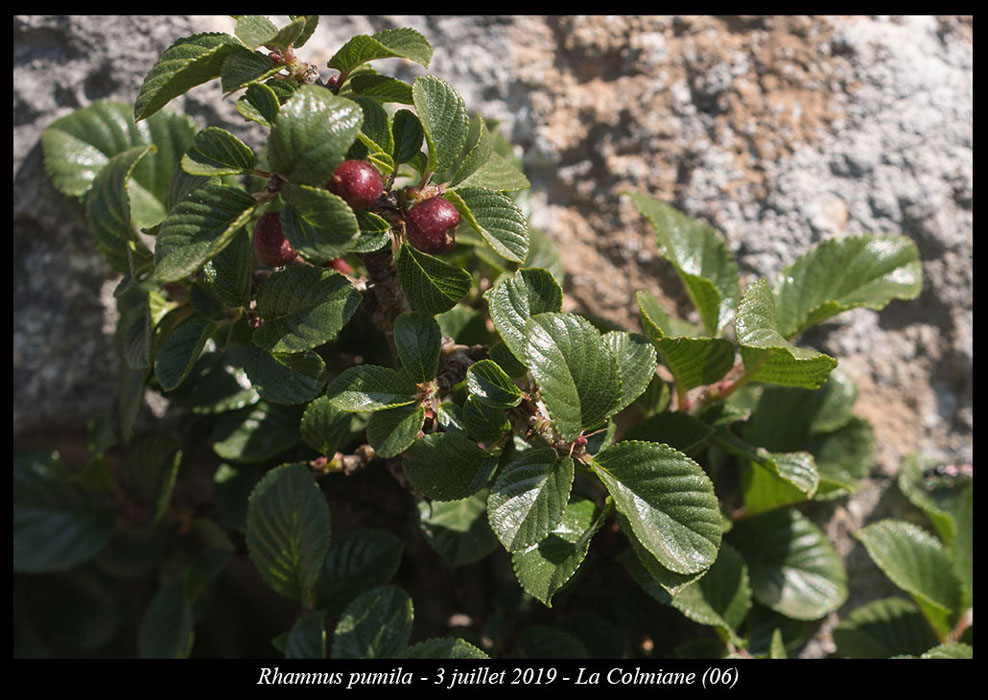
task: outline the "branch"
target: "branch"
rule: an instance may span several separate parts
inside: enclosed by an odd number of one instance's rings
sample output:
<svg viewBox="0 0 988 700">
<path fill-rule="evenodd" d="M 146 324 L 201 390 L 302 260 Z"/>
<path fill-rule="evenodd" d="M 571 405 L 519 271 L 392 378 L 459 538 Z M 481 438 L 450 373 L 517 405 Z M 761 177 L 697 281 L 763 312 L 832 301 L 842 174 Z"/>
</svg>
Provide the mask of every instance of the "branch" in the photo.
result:
<svg viewBox="0 0 988 700">
<path fill-rule="evenodd" d="M 411 310 L 408 300 L 398 282 L 393 247 L 389 245 L 378 251 L 358 255 L 367 266 L 368 276 L 367 292 L 361 310 L 369 313 L 374 324 L 386 338 L 392 358 L 396 363 L 398 359 L 393 330 L 395 320 L 400 314 Z"/>
</svg>

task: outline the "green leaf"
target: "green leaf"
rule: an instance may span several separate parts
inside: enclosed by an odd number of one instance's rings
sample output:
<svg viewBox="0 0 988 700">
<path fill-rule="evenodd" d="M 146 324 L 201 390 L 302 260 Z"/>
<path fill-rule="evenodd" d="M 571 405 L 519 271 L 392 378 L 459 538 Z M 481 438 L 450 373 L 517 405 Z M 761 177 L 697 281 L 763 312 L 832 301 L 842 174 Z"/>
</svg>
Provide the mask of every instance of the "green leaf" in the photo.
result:
<svg viewBox="0 0 988 700">
<path fill-rule="evenodd" d="M 352 252 L 357 253 L 374 252 L 391 243 L 390 225 L 385 219 L 375 214 L 365 211 L 355 212 L 361 232 L 354 244 Z"/>
<path fill-rule="evenodd" d="M 747 289 L 739 305 L 737 315 L 736 332 L 746 374 L 752 380 L 782 385 L 813 389 L 819 387 L 837 365 L 837 360 L 821 353 L 791 345 L 779 332 L 774 298 L 766 280 L 760 279 Z"/>
<path fill-rule="evenodd" d="M 459 638 L 442 637 L 426 640 L 411 646 L 401 653 L 398 658 L 417 659 L 486 659 L 491 658 L 479 648 Z"/>
<path fill-rule="evenodd" d="M 743 487 L 745 502 L 745 517 L 810 498 L 815 494 L 820 482 L 820 477 L 811 454 L 804 451 L 783 453 L 769 451 L 762 447 L 755 447 L 735 437 L 727 426 L 723 426 L 715 431 L 710 440 L 711 444 L 729 453 L 741 458 Z M 786 428 L 782 428 L 777 432 L 783 432 Z"/>
<path fill-rule="evenodd" d="M 973 648 L 968 644 L 955 642 L 942 644 L 930 649 L 925 653 L 921 655 L 921 659 L 973 659 Z"/>
<path fill-rule="evenodd" d="M 704 332 L 701 328 L 689 322 L 670 315 L 666 312 L 658 298 L 646 290 L 639 290 L 636 294 L 636 301 L 639 307 L 641 323 L 645 334 L 656 344 L 665 338 L 682 338 L 694 340 L 700 340 Z"/>
<path fill-rule="evenodd" d="M 307 31 L 309 35 L 314 30 L 314 26 L 308 26 L 308 18 L 316 16 L 296 16 L 289 24 L 279 30 L 275 36 L 267 42 L 283 51 L 287 50 L 289 46 L 294 46 Z"/>
<path fill-rule="evenodd" d="M 421 122 L 417 116 L 409 110 L 401 109 L 396 112 L 393 121 L 392 128 L 394 143 L 394 149 L 393 153 L 395 165 L 408 162 L 415 156 L 420 153 L 424 136 L 424 132 Z"/>
<path fill-rule="evenodd" d="M 712 483 L 701 467 L 685 455 L 666 445 L 625 441 L 607 448 L 590 461 L 590 465 L 614 498 L 616 507 L 627 518 L 636 537 L 663 566 L 676 573 L 685 574 L 697 573 L 710 567 L 716 559 L 721 539 L 721 515 Z"/>
<path fill-rule="evenodd" d="M 134 105 L 134 119 L 139 121 L 148 117 L 162 108 L 166 103 L 195 86 L 220 76 L 222 65 L 228 55 L 242 45 L 235 37 L 222 33 L 204 33 L 177 40 L 164 52 L 146 76 Z"/>
<path fill-rule="evenodd" d="M 330 544 L 330 513 L 325 497 L 314 480 L 312 472 L 305 463 L 283 465 L 270 470 L 255 487 L 249 499 L 245 532 L 249 555 L 265 582 L 274 590 L 284 596 L 296 598 L 307 604 L 313 599 L 313 588 L 317 580 Z"/>
<path fill-rule="evenodd" d="M 546 312 L 559 312 L 562 307 L 562 289 L 549 271 L 538 268 L 523 268 L 510 275 L 503 275 L 497 281 L 484 295 L 488 302 L 490 317 L 505 344 L 518 361 L 525 361 L 527 340 L 527 322 L 530 317 Z"/>
<path fill-rule="evenodd" d="M 347 606 L 335 629 L 332 646 L 332 659 L 394 658 L 408 646 L 413 622 L 413 603 L 407 593 L 393 586 L 380 586 L 362 593 Z"/>
<path fill-rule="evenodd" d="M 293 21 L 301 17 L 305 22 L 304 27 L 294 41 L 294 47 L 298 48 L 302 46 L 307 42 L 314 32 L 318 25 L 319 15 L 303 15 L 301 16 L 290 16 Z"/>
<path fill-rule="evenodd" d="M 488 489 L 482 489 L 468 498 L 454 501 L 419 501 L 419 527 L 430 546 L 438 552 L 447 565 L 454 568 L 477 562 L 498 549 L 498 541 L 489 526 L 486 514 Z"/>
<path fill-rule="evenodd" d="M 728 544 L 724 543 L 721 547 L 716 561 L 702 578 L 684 588 L 672 597 L 671 605 L 682 612 L 685 616 L 698 623 L 718 627 L 735 644 L 742 644 L 737 632 L 752 606 L 752 594 L 746 565 L 740 554 Z"/>
<path fill-rule="evenodd" d="M 246 225 L 257 204 L 253 197 L 238 187 L 219 185 L 208 185 L 194 191 L 188 198 L 177 204 L 161 224 L 155 248 L 155 275 L 162 282 L 177 281 L 193 273 L 227 246 L 239 230 Z"/>
<path fill-rule="evenodd" d="M 565 283 L 566 273 L 565 267 L 559 250 L 549 235 L 538 229 L 530 228 L 529 232 L 530 240 L 529 253 L 523 267 L 528 268 L 542 268 L 548 270 L 553 276 L 561 287 Z"/>
<path fill-rule="evenodd" d="M 348 368 L 332 380 L 327 388 L 326 395 L 333 406 L 341 410 L 351 412 L 376 411 L 411 404 L 418 400 L 418 388 L 413 380 L 403 372 L 384 367 L 372 365 L 357 365 Z"/>
<path fill-rule="evenodd" d="M 194 175 L 216 176 L 248 172 L 254 168 L 255 156 L 252 149 L 226 130 L 215 127 L 208 127 L 197 134 L 191 147 L 182 158 L 181 164 L 184 171 Z"/>
<path fill-rule="evenodd" d="M 931 535 L 911 523 L 887 519 L 868 526 L 858 531 L 855 536 L 864 546 L 872 559 L 894 584 L 912 595 L 941 637 L 950 629 L 944 629 L 945 623 L 961 610 L 962 588 L 953 566 L 949 552 Z"/>
<path fill-rule="evenodd" d="M 629 193 L 630 197 L 638 209 L 651 223 L 657 234 L 659 253 L 673 264 L 698 312 L 709 335 L 716 335 L 732 321 L 739 294 L 737 265 L 724 240 L 714 228 L 691 219 L 666 204 L 646 195 Z"/>
<path fill-rule="evenodd" d="M 325 361 L 316 353 L 311 351 L 295 354 L 270 353 L 252 345 L 247 348 L 244 368 L 253 388 L 257 391 L 261 398 L 272 403 L 293 404 L 307 403 L 319 394 L 325 383 Z"/>
<path fill-rule="evenodd" d="M 747 442 L 778 453 L 807 450 L 813 455 L 820 481 L 817 493 L 822 497 L 829 497 L 843 489 L 853 490 L 859 480 L 867 474 L 874 462 L 874 442 L 870 423 L 851 414 L 856 392 L 853 381 L 844 373 L 836 369 L 821 388 L 814 390 L 785 387 L 765 387 L 753 409 L 749 420 L 742 426 L 741 437 Z"/>
<path fill-rule="evenodd" d="M 420 405 L 408 405 L 375 412 L 370 418 L 366 427 L 368 441 L 375 449 L 378 456 L 386 458 L 395 457 L 408 449 L 419 436 L 425 422 L 425 408 Z"/>
<path fill-rule="evenodd" d="M 147 510 L 151 522 L 159 522 L 165 514 L 171 501 L 172 492 L 181 461 L 182 454 L 179 443 L 167 433 L 148 433 L 140 436 L 133 441 L 125 459 L 116 471 L 116 481 L 127 495 L 130 501 Z"/>
<path fill-rule="evenodd" d="M 373 98 L 385 102 L 398 103 L 410 105 L 414 104 L 411 85 L 397 79 L 382 75 L 361 73 L 353 76 L 348 83 L 349 87 L 356 95 Z"/>
<path fill-rule="evenodd" d="M 857 489 L 859 481 L 868 475 L 875 463 L 875 441 L 873 427 L 867 420 L 859 417 L 854 417 L 843 426 L 834 432 L 816 436 L 808 443 L 808 449 L 813 455 L 820 478 L 820 486 L 817 492 L 819 499 L 844 489 L 852 492 Z"/>
<path fill-rule="evenodd" d="M 666 444 L 682 452 L 686 452 L 703 444 L 713 435 L 714 429 L 696 417 L 680 411 L 662 411 L 631 427 L 625 434 L 625 438 L 629 440 L 640 440 Z"/>
<path fill-rule="evenodd" d="M 158 351 L 154 364 L 155 376 L 163 390 L 169 391 L 179 386 L 189 374 L 202 352 L 206 342 L 215 332 L 218 326 L 209 320 L 200 316 L 192 316 L 175 328 L 168 336 Z"/>
<path fill-rule="evenodd" d="M 122 355 L 127 366 L 131 369 L 142 369 L 147 367 L 150 361 L 151 325 L 149 302 L 150 296 L 136 295 L 141 300 L 124 306 L 122 297 L 118 304 L 120 316 L 115 334 L 115 341 L 122 345 Z"/>
<path fill-rule="evenodd" d="M 785 646 L 781 629 L 775 628 L 772 634 L 769 651 L 769 659 L 784 659 L 788 658 L 786 652 Z"/>
<path fill-rule="evenodd" d="M 451 338 L 457 343 L 466 345 L 479 344 L 488 344 L 493 339 L 486 327 L 486 315 L 471 307 L 464 304 L 456 306 L 450 310 L 436 316 L 437 321 L 444 336 Z"/>
<path fill-rule="evenodd" d="M 962 490 L 953 513 L 957 527 L 957 535 L 949 547 L 955 570 L 962 584 L 963 590 L 963 607 L 973 606 L 973 483 Z"/>
<path fill-rule="evenodd" d="M 68 469 L 56 456 L 36 453 L 15 454 L 13 474 L 13 567 L 16 572 L 43 573 L 70 569 L 90 559 L 104 549 L 110 539 L 113 526 L 112 513 L 98 509 L 82 487 L 66 480 Z"/>
<path fill-rule="evenodd" d="M 231 93 L 249 85 L 259 83 L 279 72 L 284 67 L 275 62 L 266 54 L 241 47 L 231 52 L 226 58 L 221 69 L 221 88 L 224 93 Z"/>
<path fill-rule="evenodd" d="M 654 374 L 644 393 L 636 400 L 636 404 L 643 414 L 650 417 L 658 413 L 666 410 L 669 405 L 671 398 L 671 392 L 668 384 L 660 378 L 658 374 Z M 717 411 L 723 411 L 725 408 L 725 404 L 721 403 L 714 406 L 713 409 Z"/>
<path fill-rule="evenodd" d="M 489 454 L 460 433 L 431 433 L 416 441 L 403 455 L 402 462 L 404 474 L 416 489 L 428 498 L 445 501 L 462 499 L 474 494 L 489 482 L 497 466 L 497 457 Z"/>
<path fill-rule="evenodd" d="M 388 583 L 399 569 L 404 545 L 398 536 L 381 529 L 362 529 L 348 533 L 332 544 L 327 552 L 322 572 L 317 584 L 317 605 L 327 610 L 330 615 L 338 616 L 352 599 L 365 590 Z"/>
<path fill-rule="evenodd" d="M 328 396 L 321 396 L 309 403 L 302 416 L 299 430 L 303 441 L 324 456 L 332 457 L 339 448 L 349 431 L 352 415 L 348 412 L 344 412 L 332 405 Z"/>
<path fill-rule="evenodd" d="M 672 596 L 704 576 L 709 569 L 689 574 L 676 573 L 668 569 L 653 555 L 645 547 L 633 531 L 628 520 L 622 513 L 617 512 L 617 520 L 621 531 L 627 539 L 632 548 L 619 555 L 618 559 L 636 582 L 646 593 L 664 605 L 670 604 Z"/>
<path fill-rule="evenodd" d="M 488 406 L 496 408 L 510 408 L 518 405 L 522 399 L 522 392 L 512 381 L 510 377 L 492 360 L 486 359 L 475 363 L 468 368 L 466 375 L 467 387 L 476 400 Z"/>
<path fill-rule="evenodd" d="M 362 296 L 344 276 L 332 271 L 303 265 L 290 265 L 274 273 L 261 284 L 257 292 L 257 310 L 264 322 L 253 334 L 254 345 L 271 352 L 296 353 L 315 348 L 333 339 L 354 314 Z"/>
<path fill-rule="evenodd" d="M 605 511 L 598 509 L 593 501 L 582 499 L 575 499 L 567 505 L 559 523 L 539 542 L 512 554 L 512 565 L 517 579 L 526 592 L 550 607 L 553 597 L 574 575 L 585 559 L 591 539 L 604 523 Z"/>
<path fill-rule="evenodd" d="M 147 379 L 148 372 L 144 369 L 133 370 L 128 368 L 122 368 L 117 386 L 116 406 L 119 422 L 119 426 L 122 439 L 129 440 L 133 432 L 134 423 L 143 405 L 145 394 L 145 383 Z"/>
<path fill-rule="evenodd" d="M 488 517 L 491 528 L 508 551 L 514 552 L 540 542 L 558 525 L 567 506 L 574 479 L 574 462 L 570 456 L 558 457 L 552 449 L 532 449 L 525 452 L 505 466 L 492 486 L 488 502 Z"/>
<path fill-rule="evenodd" d="M 455 173 L 450 181 L 453 188 L 473 173 L 487 161 L 493 152 L 494 139 L 487 129 L 485 120 L 476 114 L 470 121 L 469 128 L 462 159 L 456 164 Z"/>
<path fill-rule="evenodd" d="M 939 642 L 919 608 L 909 600 L 893 597 L 870 602 L 857 608 L 834 629 L 833 638 L 837 646 L 837 655 L 850 658 L 888 658 L 904 655 L 918 656 Z"/>
<path fill-rule="evenodd" d="M 525 175 L 509 161 L 497 153 L 491 153 L 486 161 L 470 174 L 456 184 L 457 188 L 479 188 L 504 192 L 521 190 L 529 188 L 531 184 Z M 526 264 L 530 266 L 541 266 L 529 260 Z"/>
<path fill-rule="evenodd" d="M 957 508 L 958 498 L 961 490 L 954 488 L 936 488 L 934 483 L 927 482 L 924 476 L 927 471 L 939 465 L 934 459 L 922 458 L 918 455 L 911 455 L 904 460 L 901 466 L 898 479 L 899 488 L 912 504 L 924 512 L 934 526 L 941 540 L 949 546 L 953 543 L 957 535 L 957 524 L 953 515 Z"/>
<path fill-rule="evenodd" d="M 905 236 L 881 237 L 868 235 L 826 241 L 802 256 L 780 274 L 773 287 L 778 313 L 778 330 L 784 338 L 792 338 L 814 325 L 843 311 L 861 306 L 876 310 L 883 309 L 892 299 L 914 299 L 919 296 L 922 286 L 922 271 L 918 250 L 914 242 Z"/>
<path fill-rule="evenodd" d="M 382 154 L 388 157 L 393 153 L 394 145 L 390 116 L 378 101 L 367 97 L 357 96 L 353 98 L 360 106 L 364 115 L 362 127 L 362 133 L 372 140 Z"/>
<path fill-rule="evenodd" d="M 281 212 L 280 220 L 285 236 L 293 247 L 305 258 L 314 262 L 325 262 L 342 256 L 353 248 L 360 233 L 358 221 L 350 207 L 338 196 L 320 188 L 287 184 L 281 190 L 285 205 Z"/>
<path fill-rule="evenodd" d="M 254 49 L 269 43 L 278 33 L 278 27 L 265 17 L 261 16 L 246 15 L 238 18 L 234 33 L 246 46 Z"/>
<path fill-rule="evenodd" d="M 253 272 L 251 231 L 243 227 L 224 249 L 203 266 L 203 279 L 210 289 L 223 304 L 229 308 L 247 307 L 250 302 L 252 291 Z"/>
<path fill-rule="evenodd" d="M 280 102 L 274 90 L 266 84 L 253 84 L 248 87 L 246 93 L 236 101 L 236 110 L 247 119 L 257 122 L 268 127 L 272 127 L 280 109 Z"/>
<path fill-rule="evenodd" d="M 602 335 L 604 343 L 617 362 L 621 379 L 622 397 L 615 412 L 621 411 L 635 401 L 647 388 L 654 375 L 657 361 L 654 348 L 644 336 L 620 331 L 610 331 Z"/>
<path fill-rule="evenodd" d="M 263 401 L 242 410 L 222 414 L 215 424 L 212 437 L 214 452 L 223 459 L 243 463 L 254 463 L 263 462 L 284 452 L 299 442 L 299 423 L 302 411 L 300 406 L 272 406 Z"/>
<path fill-rule="evenodd" d="M 750 418 L 744 425 L 740 434 L 745 440 L 773 451 L 786 452 L 804 449 L 814 435 L 831 433 L 848 424 L 853 418 L 852 410 L 856 395 L 856 389 L 850 376 L 836 369 L 819 389 L 813 390 L 788 387 L 765 387 L 752 410 Z"/>
<path fill-rule="evenodd" d="M 396 264 L 399 281 L 409 300 L 411 307 L 415 310 L 434 315 L 448 310 L 467 295 L 471 286 L 472 278 L 469 273 L 436 257 L 431 256 L 416 250 L 407 245 L 403 245 L 399 251 Z"/>
<path fill-rule="evenodd" d="M 423 128 L 428 146 L 430 168 L 434 171 L 443 171 L 453 164 L 462 151 L 468 133 L 468 114 L 462 98 L 446 81 L 434 76 L 416 77 L 412 87 L 414 104 Z"/>
<path fill-rule="evenodd" d="M 137 238 L 131 216 L 130 191 L 131 176 L 138 162 L 155 148 L 151 145 L 134 147 L 115 155 L 97 175 L 85 199 L 86 218 L 90 229 L 103 256 L 116 271 L 126 273 L 130 271 L 128 248 L 135 246 L 133 250 L 139 253 L 141 258 L 149 258 L 149 252 Z"/>
<path fill-rule="evenodd" d="M 490 347 L 489 352 L 490 357 L 509 377 L 516 378 L 524 377 L 527 372 L 527 368 L 515 358 L 504 342 L 498 342 Z"/>
<path fill-rule="evenodd" d="M 463 417 L 467 434 L 479 442 L 490 445 L 500 442 L 505 434 L 511 431 L 510 421 L 504 410 L 491 407 L 480 402 L 473 396 L 468 395 L 463 407 Z"/>
<path fill-rule="evenodd" d="M 528 223 L 523 213 L 510 197 L 499 192 L 487 189 L 475 188 L 466 188 L 446 193 L 447 198 L 456 206 L 465 221 L 474 229 L 479 232 L 491 247 L 502 257 L 512 262 L 523 263 L 527 257 L 529 248 L 529 238 Z"/>
<path fill-rule="evenodd" d="M 809 434 L 814 435 L 833 432 L 845 426 L 853 417 L 852 410 L 857 398 L 857 389 L 852 377 L 840 370 L 834 370 L 829 377 L 825 385 L 819 390 L 819 396 L 814 394 L 814 414 L 808 430 Z"/>
<path fill-rule="evenodd" d="M 431 314 L 419 312 L 406 312 L 396 317 L 393 327 L 394 341 L 403 369 L 414 382 L 426 382 L 435 378 L 438 370 L 442 333 L 439 325 Z"/>
<path fill-rule="evenodd" d="M 719 381 L 734 365 L 735 351 L 733 344 L 726 339 L 689 337 L 698 334 L 698 329 L 691 328 L 689 324 L 669 317 L 661 307 L 657 299 L 647 291 L 638 291 L 636 297 L 640 311 L 641 322 L 645 333 L 662 356 L 663 361 L 673 374 L 676 383 L 687 390 Z"/>
<path fill-rule="evenodd" d="M 752 453 L 749 463 L 742 473 L 743 492 L 745 505 L 744 516 L 748 517 L 766 511 L 804 501 L 814 496 L 819 485 L 820 478 L 812 456 L 807 452 L 784 453 L 769 453 L 760 449 Z"/>
<path fill-rule="evenodd" d="M 193 641 L 193 619 L 191 605 L 185 593 L 184 577 L 180 576 L 173 579 L 157 591 L 142 618 L 138 634 L 138 654 L 140 658 L 188 658 L 191 652 Z"/>
<path fill-rule="evenodd" d="M 847 576 L 839 556 L 820 529 L 797 510 L 789 508 L 774 511 L 736 522 L 726 538 L 741 554 L 747 563 L 755 600 L 789 617 L 801 620 L 819 619 L 841 606 L 847 597 Z"/>
<path fill-rule="evenodd" d="M 301 85 L 300 83 L 294 80 L 285 78 L 269 78 L 264 84 L 272 89 L 277 96 L 280 104 L 283 105 L 292 97 Z"/>
<path fill-rule="evenodd" d="M 297 89 L 290 99 L 283 104 L 276 118 L 267 143 L 270 168 L 293 184 L 321 187 L 345 158 L 348 150 L 356 139 L 362 124 L 363 112 L 355 102 L 333 95 L 330 91 L 318 86 L 305 85 Z"/>
<path fill-rule="evenodd" d="M 139 125 L 134 123 L 131 104 L 100 100 L 86 108 L 75 111 L 53 122 L 41 136 L 45 168 L 57 190 L 67 195 L 81 197 L 88 191 L 97 175 L 116 155 L 136 146 L 155 145 L 156 151 L 141 160 L 133 171 L 129 189 L 135 200 L 152 198 L 162 205 L 167 204 L 170 181 L 177 164 L 190 145 L 197 130 L 195 123 L 185 115 L 161 113 Z M 134 216 L 142 226 L 151 226 L 158 222 Z M 148 196 L 136 195 L 139 188 Z"/>
<path fill-rule="evenodd" d="M 230 346 L 222 353 L 204 353 L 178 388 L 169 393 L 168 399 L 180 405 L 188 405 L 193 413 L 206 415 L 238 410 L 255 403 L 260 399 L 257 393 L 251 386 L 242 368 L 245 346 Z"/>
<path fill-rule="evenodd" d="M 395 28 L 380 31 L 370 35 L 360 35 L 352 38 L 334 54 L 327 64 L 329 68 L 337 69 L 343 74 L 348 74 L 359 65 L 370 60 L 386 58 L 403 58 L 414 61 L 427 68 L 432 58 L 432 48 L 428 41 L 416 30 L 409 28 Z"/>
<path fill-rule="evenodd" d="M 583 318 L 572 314 L 542 313 L 534 316 L 528 320 L 526 331 L 527 338 L 525 360 L 538 384 L 544 402 L 554 425 L 564 439 L 572 440 L 585 428 L 590 428 L 605 422 L 619 407 L 623 392 L 621 378 L 615 357 L 607 348 L 598 330 Z"/>
<path fill-rule="evenodd" d="M 296 620 L 289 632 L 285 644 L 285 658 L 290 659 L 326 659 L 326 641 L 325 618 L 323 612 L 317 611 L 308 614 Z"/>
<path fill-rule="evenodd" d="M 167 199 L 167 212 L 171 213 L 177 204 L 188 199 L 192 193 L 208 185 L 222 185 L 222 178 L 216 177 L 193 175 L 185 172 L 181 167 L 176 167 L 171 179 Z M 153 230 L 156 236 L 160 230 L 160 226 Z"/>
</svg>

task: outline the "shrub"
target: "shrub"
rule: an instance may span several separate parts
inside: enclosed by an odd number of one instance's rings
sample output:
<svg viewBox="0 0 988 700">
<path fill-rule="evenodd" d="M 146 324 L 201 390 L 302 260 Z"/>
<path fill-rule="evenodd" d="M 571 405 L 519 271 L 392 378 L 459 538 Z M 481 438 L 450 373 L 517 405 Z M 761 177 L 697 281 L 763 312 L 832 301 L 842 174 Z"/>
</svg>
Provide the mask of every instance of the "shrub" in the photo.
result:
<svg viewBox="0 0 988 700">
<path fill-rule="evenodd" d="M 642 334 L 563 309 L 563 266 L 548 237 L 529 226 L 519 193 L 530 186 L 509 143 L 442 78 L 425 75 L 408 84 L 375 70 L 380 59 L 401 58 L 429 67 L 433 48 L 412 28 L 353 37 L 329 60 L 330 79 L 295 56 L 316 27 L 316 16 L 296 16 L 282 29 L 260 16 L 239 16 L 235 34 L 201 34 L 176 41 L 151 69 L 133 106 L 101 101 L 56 121 L 42 136 L 46 167 L 57 189 L 81 200 L 95 243 L 121 279 L 115 291 L 121 371 L 115 413 L 93 422 L 87 463 L 70 466 L 53 453 L 15 456 L 14 569 L 22 573 L 74 572 L 71 588 L 104 603 L 137 578 L 155 583 L 133 637 L 141 657 L 212 656 L 221 645 L 195 648 L 195 630 L 235 619 L 252 630 L 234 653 L 300 657 L 785 656 L 804 642 L 809 623 L 837 610 L 847 597 L 847 576 L 836 550 L 799 506 L 852 493 L 873 462 L 871 425 L 851 412 L 857 390 L 832 357 L 795 343 L 804 331 L 840 312 L 918 296 L 922 274 L 916 248 L 906 237 L 859 236 L 823 242 L 777 276 L 741 287 L 736 263 L 720 233 L 643 193 L 627 194 L 655 229 L 659 252 L 676 270 L 697 312 L 692 320 L 676 318 L 648 291 L 637 292 Z M 172 98 L 217 77 L 242 116 L 268 131 L 258 152 L 221 127 L 198 128 L 189 117 L 161 110 Z M 91 623 L 103 633 L 66 634 L 68 648 L 93 654 L 127 623 L 97 606 Z M 152 431 L 137 430 L 137 416 L 147 389 L 165 396 L 182 420 Z M 297 621 L 278 629 L 249 606 L 289 600 Z M 472 612 L 455 631 L 444 622 L 462 603 Z M 413 588 L 429 618 L 418 629 L 408 588 Z M 217 588 L 243 603 L 221 603 Z M 279 595 L 258 594 L 258 580 Z"/>
</svg>

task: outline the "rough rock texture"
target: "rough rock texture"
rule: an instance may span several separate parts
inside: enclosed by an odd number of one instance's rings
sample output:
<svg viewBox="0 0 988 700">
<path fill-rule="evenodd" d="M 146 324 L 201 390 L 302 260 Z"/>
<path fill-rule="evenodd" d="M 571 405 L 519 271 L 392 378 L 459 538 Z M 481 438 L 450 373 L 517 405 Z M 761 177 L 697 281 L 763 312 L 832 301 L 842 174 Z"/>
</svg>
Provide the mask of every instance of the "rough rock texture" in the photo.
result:
<svg viewBox="0 0 988 700">
<path fill-rule="evenodd" d="M 874 422 L 879 452 L 875 476 L 859 496 L 818 510 L 852 571 L 852 596 L 842 613 L 869 599 L 887 583 L 849 535 L 867 519 L 898 513 L 889 488 L 902 456 L 917 451 L 947 460 L 972 459 L 973 20 L 954 17 L 465 17 L 325 17 L 305 50 L 309 61 L 322 65 L 348 36 L 394 26 L 413 26 L 437 47 L 430 72 L 447 78 L 484 115 L 502 120 L 502 130 L 519 148 L 532 184 L 532 222 L 558 242 L 569 273 L 567 293 L 573 308 L 612 318 L 636 330 L 634 290 L 648 288 L 688 314 L 688 303 L 671 269 L 658 257 L 652 233 L 621 192 L 634 189 L 660 197 L 723 231 L 747 281 L 777 273 L 809 246 L 827 238 L 870 232 L 906 234 L 918 243 L 926 282 L 919 300 L 893 303 L 880 313 L 856 309 L 812 331 L 803 341 L 836 356 L 860 386 L 857 412 Z M 53 191 L 41 168 L 39 134 L 52 120 L 102 97 L 132 101 L 154 59 L 176 38 L 200 31 L 231 29 L 226 17 L 31 17 L 14 19 L 14 438 L 62 426 L 72 429 L 111 405 L 115 364 L 109 341 L 115 315 L 107 305 L 114 282 L 87 238 L 78 206 Z M 202 125 L 224 125 L 251 143 L 258 137 L 213 85 L 194 89 L 184 103 Z M 827 634 L 833 617 L 803 654 L 820 657 L 834 650 Z M 407 80 L 422 70 L 393 60 L 386 65 Z"/>
</svg>

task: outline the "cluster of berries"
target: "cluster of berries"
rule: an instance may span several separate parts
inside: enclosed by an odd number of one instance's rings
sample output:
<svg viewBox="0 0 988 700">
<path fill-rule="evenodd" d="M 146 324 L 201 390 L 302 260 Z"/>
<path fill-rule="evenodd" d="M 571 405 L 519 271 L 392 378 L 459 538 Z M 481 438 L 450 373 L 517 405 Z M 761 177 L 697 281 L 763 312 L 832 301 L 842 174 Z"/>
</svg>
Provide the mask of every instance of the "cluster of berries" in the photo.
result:
<svg viewBox="0 0 988 700">
<path fill-rule="evenodd" d="M 455 243 L 453 235 L 460 222 L 460 214 L 454 205 L 440 196 L 433 196 L 417 202 L 407 209 L 404 216 L 406 238 L 413 247 L 428 254 L 441 254 L 450 251 Z M 359 160 L 347 160 L 340 164 L 324 187 L 344 200 L 353 210 L 364 210 L 373 208 L 384 194 L 384 185 L 382 177 L 376 168 L 367 161 Z M 254 230 L 254 245 L 259 259 L 264 263 L 273 267 L 284 266 L 296 259 L 297 253 L 283 234 L 279 213 L 265 213 L 258 221 Z"/>
</svg>

